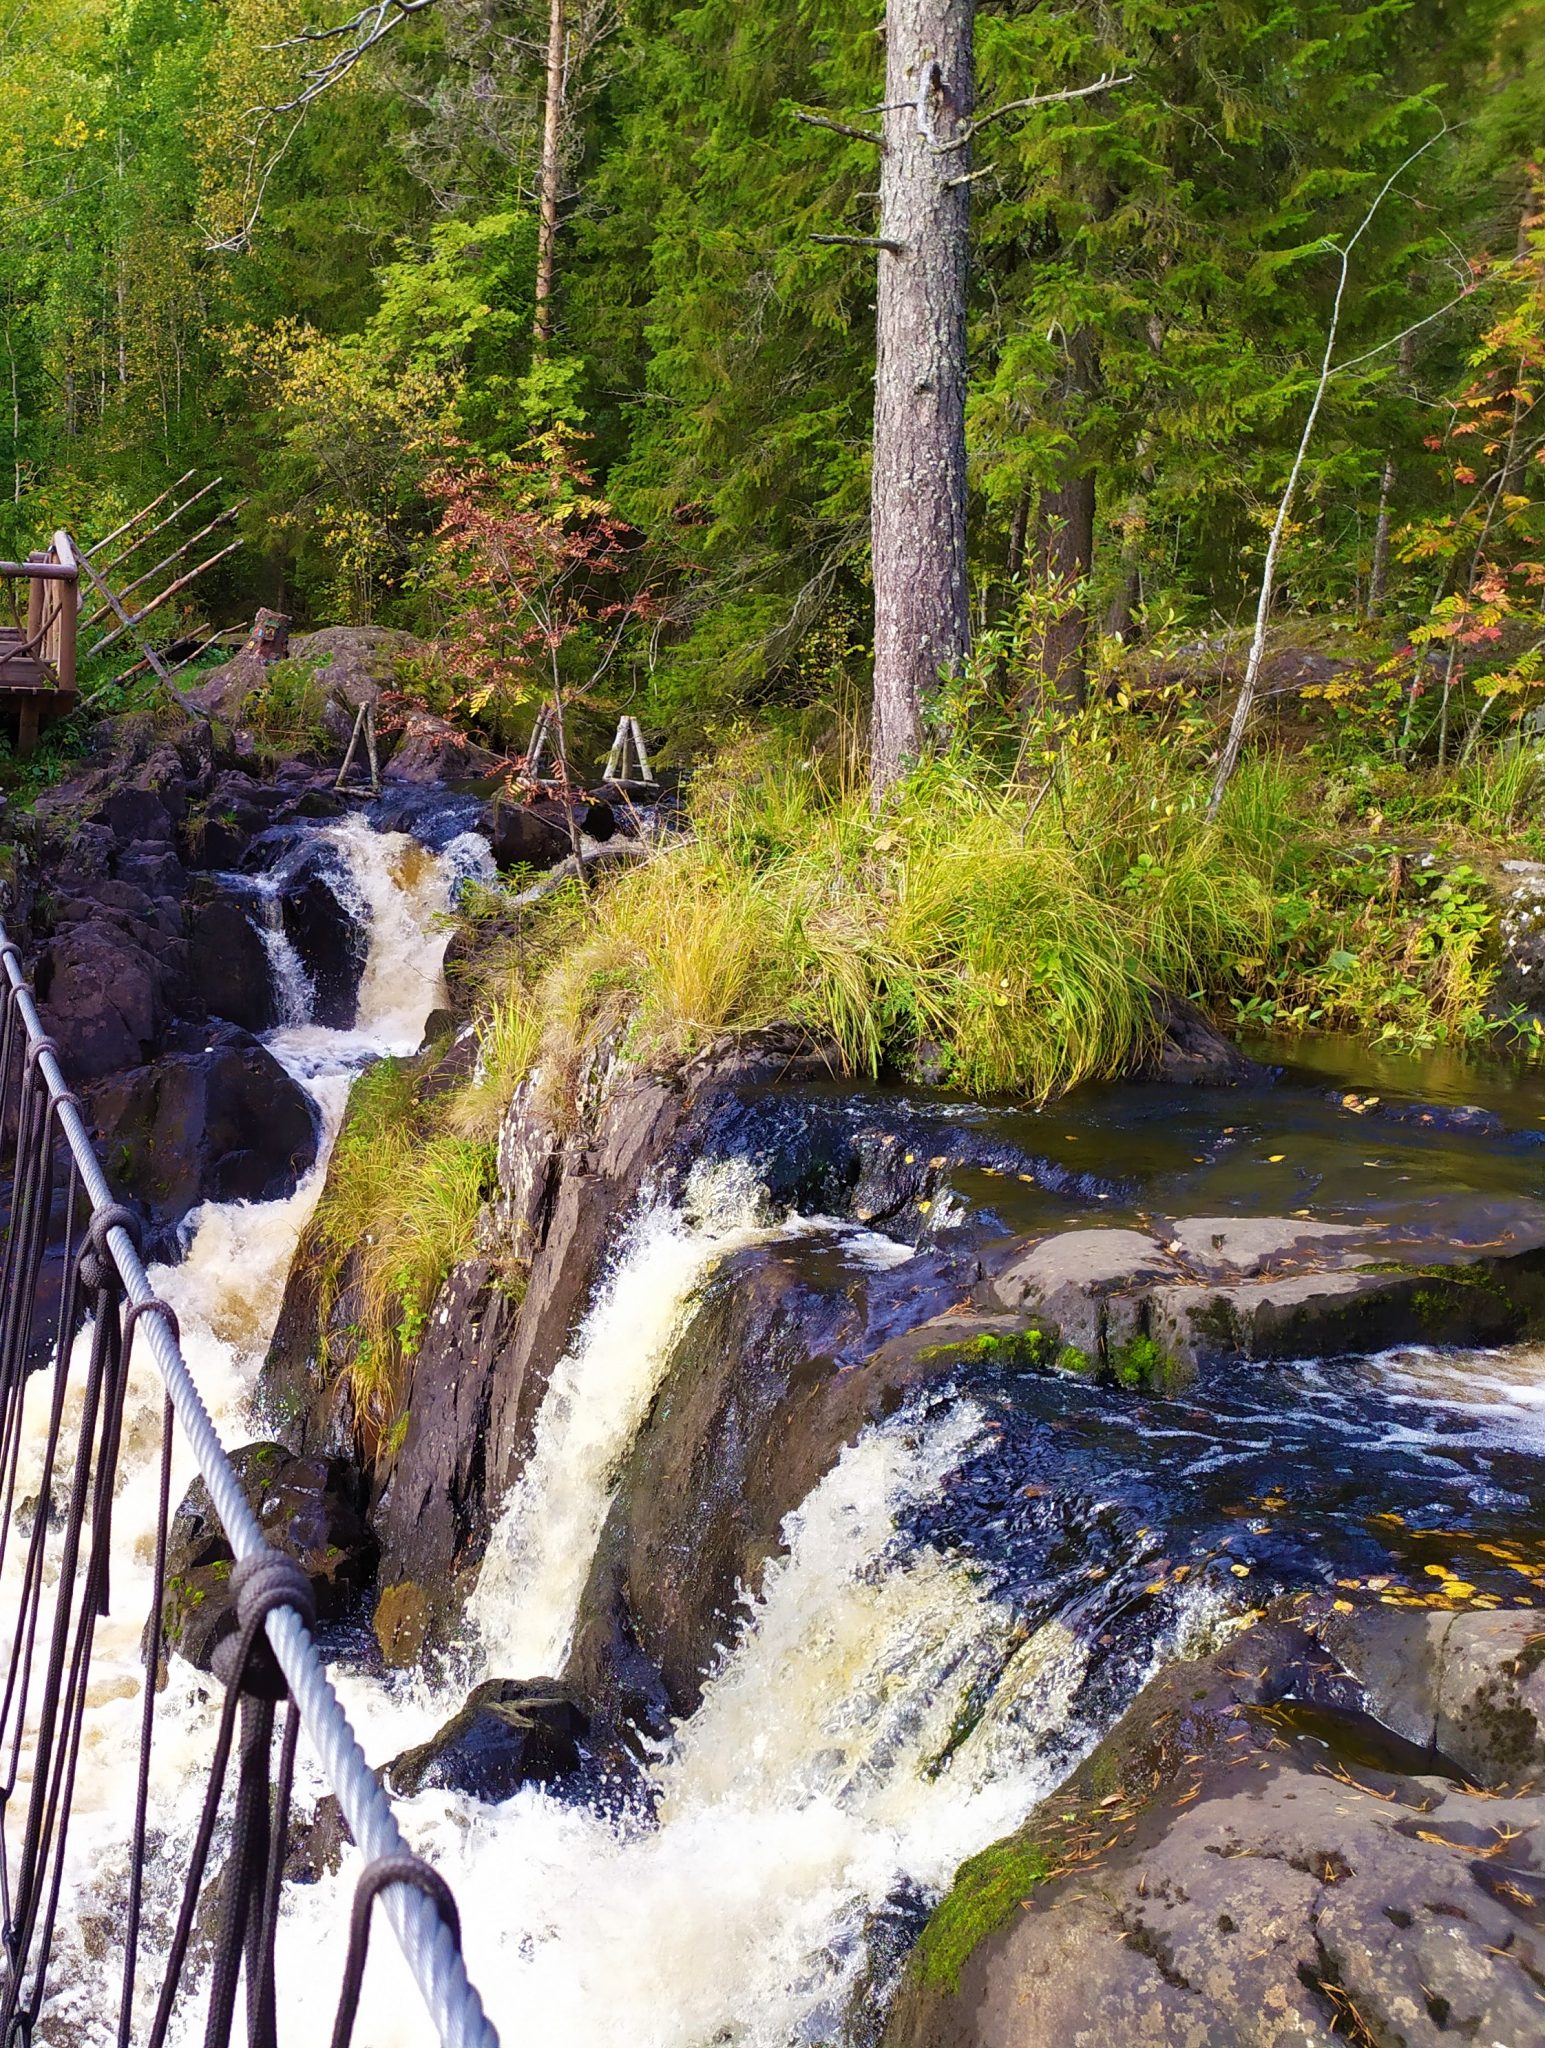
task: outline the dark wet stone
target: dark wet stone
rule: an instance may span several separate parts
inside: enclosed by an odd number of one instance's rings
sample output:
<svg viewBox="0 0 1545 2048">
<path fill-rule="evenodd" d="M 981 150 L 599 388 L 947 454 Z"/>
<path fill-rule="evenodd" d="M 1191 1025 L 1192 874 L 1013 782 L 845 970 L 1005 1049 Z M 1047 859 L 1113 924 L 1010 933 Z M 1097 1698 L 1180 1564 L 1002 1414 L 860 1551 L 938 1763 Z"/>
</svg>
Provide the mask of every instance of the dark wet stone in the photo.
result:
<svg viewBox="0 0 1545 2048">
<path fill-rule="evenodd" d="M 268 956 L 262 938 L 241 902 L 230 894 L 216 893 L 195 904 L 189 912 L 188 975 L 192 999 L 201 1010 L 257 1033 L 268 1029 L 278 1020 Z"/>
<path fill-rule="evenodd" d="M 202 1050 L 174 1052 L 149 1065 L 134 1067 L 99 1081 L 89 1092 L 88 1106 L 115 1190 L 138 1205 L 148 1222 L 147 1257 L 174 1254 L 176 1225 L 202 1201 L 269 1201 L 290 1192 L 315 1160 L 318 1136 L 314 1107 L 309 1097 L 264 1047 L 240 1031 L 228 1030 Z"/>
<path fill-rule="evenodd" d="M 170 985 L 181 960 L 168 950 L 155 950 L 129 934 L 95 908 L 88 915 L 57 930 L 36 963 L 34 983 L 46 1030 L 60 1042 L 65 1069 L 76 1082 L 88 1082 L 122 1069 L 139 1066 L 153 1050 L 170 1014 Z"/>
<path fill-rule="evenodd" d="M 455 1790 L 491 1804 L 506 1800 L 527 1784 L 549 1785 L 577 1774 L 590 1760 L 591 1718 L 574 1692 L 553 1680 L 491 1680 L 475 1687 L 458 1713 L 427 1742 L 403 1753 L 385 1768 L 386 1788 L 402 1797 L 427 1788 Z"/>
<path fill-rule="evenodd" d="M 349 1460 L 333 1457 L 298 1458 L 276 1443 L 253 1443 L 233 1451 L 230 1457 L 242 1490 L 268 1541 L 300 1564 L 311 1584 L 320 1621 L 340 1618 L 350 1610 L 372 1578 L 379 1548 L 361 1516 L 361 1478 Z M 163 1620 L 164 1645 L 202 1669 L 210 1669 L 215 1646 L 237 1626 L 229 1584 L 234 1555 L 201 1479 L 191 1487 L 176 1511 L 169 1533 Z"/>
<path fill-rule="evenodd" d="M 311 1021 L 332 1028 L 349 1029 L 356 1020 L 359 987 L 368 951 L 369 935 L 343 901 L 349 884 L 339 855 L 323 841 L 307 845 L 284 875 L 280 903 L 283 925 L 315 991 Z"/>
<path fill-rule="evenodd" d="M 168 806 L 153 789 L 130 787 L 116 788 L 99 807 L 93 821 L 107 826 L 120 843 L 141 840 L 170 844 L 173 836 L 173 819 Z"/>
</svg>

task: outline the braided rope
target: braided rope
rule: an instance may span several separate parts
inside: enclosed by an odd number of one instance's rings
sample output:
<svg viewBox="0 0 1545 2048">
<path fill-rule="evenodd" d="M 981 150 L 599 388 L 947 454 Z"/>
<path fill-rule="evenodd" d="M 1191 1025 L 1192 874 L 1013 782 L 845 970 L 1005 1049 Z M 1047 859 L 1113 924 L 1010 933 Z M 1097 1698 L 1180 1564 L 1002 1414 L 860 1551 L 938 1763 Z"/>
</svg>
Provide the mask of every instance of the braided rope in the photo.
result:
<svg viewBox="0 0 1545 2048">
<path fill-rule="evenodd" d="M 129 1342 L 136 1332 L 166 1387 L 168 1443 L 173 1421 L 190 1447 L 235 1560 L 241 1638 L 265 1638 L 277 1675 L 331 1785 L 367 1870 L 389 1871 L 382 1901 L 443 2048 L 498 2048 L 498 2038 L 464 1969 L 454 1911 L 445 1913 L 443 1880 L 424 1884 L 386 1798 L 329 1681 L 308 1621 L 310 1590 L 299 1600 L 296 1568 L 268 1547 L 181 1352 L 176 1317 L 154 1294 L 143 1265 L 136 1217 L 113 1198 L 76 1098 L 65 1083 L 56 1043 L 44 1031 L 18 950 L 0 923 L 0 1132 L 16 1128 L 17 1185 L 10 1230 L 0 1263 L 0 1382 L 0 1451 L 0 1481 L 8 1525 L 19 1437 L 27 1310 L 36 1289 L 53 1189 L 50 1132 L 56 1130 L 67 1151 L 70 1178 L 66 1209 L 66 1284 L 59 1313 L 57 1358 L 65 1362 L 88 1283 L 99 1307 L 111 1306 L 111 1337 L 102 1337 L 100 1368 L 92 1373 L 106 1397 L 94 1483 L 105 1522 Z M 65 1704 L 82 1697 L 92 1618 L 107 1594 L 105 1547 L 94 1542 L 87 1565 L 81 1634 L 72 1658 Z M 0 1827 L 16 1779 L 13 1755 L 7 1784 L 6 1730 L 14 1726 L 18 1746 L 26 1693 L 13 1705 L 9 1685 L 0 1706 Z M 42 1983 L 25 2005 L 11 1986 L 15 2038 L 31 2038 Z M 62 1830 L 53 1875 L 41 1903 L 50 1928 L 62 1862 Z M 0 1912 L 8 1926 L 14 1913 L 6 1860 L 0 1855 Z M 67 1820 L 74 1760 L 60 1766 L 57 1804 Z M 47 1526 L 49 1466 L 39 1499 L 34 1537 Z M 40 1594 L 20 1616 L 19 1637 L 36 1628 Z M 278 1880 L 272 1877 L 262 1919 L 271 1926 Z M 65 1378 L 56 1373 L 54 1439 Z M 76 1238 L 74 1214 L 83 1202 L 87 1229 Z M 147 1696 L 156 1684 L 153 1667 L 146 1674 Z"/>
</svg>

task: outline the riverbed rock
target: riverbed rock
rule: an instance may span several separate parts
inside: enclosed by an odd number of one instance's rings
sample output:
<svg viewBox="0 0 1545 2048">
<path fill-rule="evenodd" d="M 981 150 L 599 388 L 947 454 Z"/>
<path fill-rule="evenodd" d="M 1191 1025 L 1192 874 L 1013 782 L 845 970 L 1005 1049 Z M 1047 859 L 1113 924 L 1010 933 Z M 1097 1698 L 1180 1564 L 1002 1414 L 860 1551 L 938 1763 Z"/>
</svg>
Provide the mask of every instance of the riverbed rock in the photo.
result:
<svg viewBox="0 0 1545 2048">
<path fill-rule="evenodd" d="M 278 1443 L 258 1442 L 234 1450 L 230 1455 L 240 1486 L 268 1541 L 300 1564 L 311 1583 L 319 1620 L 338 1619 L 349 1612 L 372 1579 L 379 1549 L 360 1512 L 362 1492 L 358 1470 L 342 1458 L 296 1458 Z M 163 1616 L 163 1646 L 207 1671 L 218 1642 L 236 1629 L 235 1605 L 228 1588 L 234 1556 L 202 1481 L 198 1479 L 182 1500 L 170 1525 Z"/>
<path fill-rule="evenodd" d="M 258 930 L 239 899 L 228 893 L 215 889 L 189 906 L 188 981 L 192 1000 L 210 1015 L 255 1033 L 269 1029 L 278 1019 L 268 954 Z"/>
<path fill-rule="evenodd" d="M 369 931 L 350 907 L 351 881 L 339 852 L 326 841 L 312 838 L 302 843 L 297 857 L 284 864 L 279 908 L 285 931 L 313 988 L 312 1021 L 329 1028 L 350 1029 L 356 1020 L 359 988 L 369 947 Z"/>
<path fill-rule="evenodd" d="M 144 1062 L 151 1055 L 171 1013 L 170 991 L 179 962 L 173 962 L 105 915 L 97 914 L 58 927 L 34 966 L 34 982 L 45 1029 L 63 1047 L 62 1061 L 73 1082 L 85 1083 Z"/>
<path fill-rule="evenodd" d="M 497 865 L 502 869 L 522 866 L 548 870 L 569 856 L 573 848 L 569 817 L 580 835 L 601 844 L 611 839 L 616 828 L 612 807 L 603 801 L 581 796 L 570 808 L 553 798 L 540 798 L 527 802 L 497 801 L 486 808 L 476 827 L 488 838 Z"/>
<path fill-rule="evenodd" d="M 1301 1217 L 1184 1217 L 1161 1220 L 1151 1232 L 1120 1228 L 1075 1230 L 993 1249 L 976 1299 L 986 1310 L 1020 1312 L 1058 1329 L 1064 1365 L 1167 1386 L 1181 1385 L 1209 1361 L 1232 1357 L 1260 1359 L 1346 1355 L 1412 1342 L 1484 1344 L 1512 1340 L 1545 1325 L 1545 1203 L 1448 1195 L 1390 1206 L 1354 1225 Z"/>
<path fill-rule="evenodd" d="M 574 1689 L 547 1678 L 517 1680 L 493 1679 L 474 1687 L 459 1711 L 430 1740 L 401 1754 L 385 1767 L 384 1782 L 389 1791 L 404 1798 L 430 1788 L 460 1792 L 486 1803 L 504 1802 L 529 1783 L 551 1788 L 617 1770 L 608 1745 L 594 1741 L 591 1715 Z"/>
<path fill-rule="evenodd" d="M 163 1256 L 175 1247 L 176 1227 L 190 1211 L 204 1201 L 268 1201 L 290 1192 L 316 1159 L 319 1132 L 311 1099 L 263 1046 L 240 1030 L 220 1028 L 202 1050 L 178 1052 L 102 1079 L 89 1090 L 88 1103 L 115 1188 L 139 1207 L 148 1223 L 147 1256 Z"/>
<path fill-rule="evenodd" d="M 1179 996 L 1167 993 L 1156 1003 L 1157 1042 L 1134 1065 L 1128 1078 L 1186 1085 L 1263 1085 L 1271 1079 L 1270 1071 L 1247 1057 L 1216 1026 L 1198 1006 Z"/>
<path fill-rule="evenodd" d="M 1498 1613 L 1435 1617 L 1378 1610 L 1357 1616 L 1363 1676 L 1348 1667 L 1314 1616 L 1260 1623 L 1210 1658 L 1173 1665 L 1151 1683 L 1112 1733 L 1014 1835 L 963 1866 L 916 1948 L 886 2035 L 887 2048 L 1128 2048 L 1128 2044 L 1241 2044 L 1241 2048 L 1330 2048 L 1340 2039 L 1441 2048 L 1454 2039 L 1515 2044 L 1544 2035 L 1545 1797 L 1530 1783 L 1477 1771 L 1474 1790 L 1451 1756 L 1383 1731 L 1412 1706 L 1412 1693 L 1522 1697 L 1539 1655 L 1518 1645 L 1539 1619 Z M 1540 1755 L 1539 1701 L 1529 1700 L 1528 1755 Z"/>
<path fill-rule="evenodd" d="M 595 1047 L 567 1097 L 538 1075 L 518 1089 L 503 1122 L 498 1148 L 498 1189 L 488 1219 L 490 1249 L 448 1277 L 409 1373 L 401 1441 L 379 1459 L 372 1521 L 383 1539 L 383 1584 L 418 1586 L 440 1633 L 452 1623 L 467 1575 L 480 1557 L 491 1509 L 520 1474 L 546 1384 L 589 1300 L 616 1227 L 652 1172 L 665 1172 L 673 1156 L 696 1156 L 698 1135 L 722 1100 L 738 1088 L 833 1071 L 836 1056 L 801 1033 L 781 1029 L 714 1045 L 680 1069 L 661 1075 L 622 1062 L 610 1044 Z"/>
</svg>

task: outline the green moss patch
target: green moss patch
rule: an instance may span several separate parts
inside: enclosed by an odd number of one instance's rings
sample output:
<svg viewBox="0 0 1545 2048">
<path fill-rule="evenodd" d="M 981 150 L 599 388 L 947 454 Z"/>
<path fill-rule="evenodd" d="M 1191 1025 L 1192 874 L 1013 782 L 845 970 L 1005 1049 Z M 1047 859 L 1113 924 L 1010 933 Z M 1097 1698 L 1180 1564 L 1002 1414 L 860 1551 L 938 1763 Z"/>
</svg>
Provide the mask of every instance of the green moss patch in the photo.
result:
<svg viewBox="0 0 1545 2048">
<path fill-rule="evenodd" d="M 1020 1903 L 1050 1874 L 1052 1865 L 1044 1848 L 1017 1835 L 991 1846 L 961 1865 L 950 1892 L 941 1900 L 919 1938 L 912 1965 L 921 1983 L 950 1993 L 957 1989 L 960 1972 L 980 1941 L 1006 1923 Z"/>
</svg>

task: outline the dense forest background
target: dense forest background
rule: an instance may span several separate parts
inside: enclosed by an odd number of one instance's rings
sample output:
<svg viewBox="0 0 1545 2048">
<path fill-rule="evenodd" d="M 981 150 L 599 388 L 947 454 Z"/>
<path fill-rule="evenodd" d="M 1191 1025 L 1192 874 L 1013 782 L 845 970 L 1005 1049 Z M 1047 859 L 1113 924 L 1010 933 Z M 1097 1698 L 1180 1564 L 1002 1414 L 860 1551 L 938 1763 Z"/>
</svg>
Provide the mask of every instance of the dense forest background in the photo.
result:
<svg viewBox="0 0 1545 2048">
<path fill-rule="evenodd" d="M 653 596 L 616 679 L 682 731 L 751 705 L 819 699 L 861 673 L 869 636 L 867 474 L 873 375 L 875 150 L 800 113 L 860 126 L 883 92 L 878 10 L 840 0 L 568 1 L 551 337 L 533 338 L 549 9 L 517 0 L 443 0 L 408 14 L 307 105 L 308 75 L 342 45 L 290 40 L 336 19 L 299 0 L 86 0 L 68 19 L 16 0 L 0 53 L 0 545 L 14 557 L 62 522 L 88 541 L 189 469 L 222 476 L 248 539 L 198 609 L 233 618 L 260 598 L 308 619 L 443 625 L 445 471 L 525 458 L 532 437 L 561 424 L 616 513 L 618 560 Z M 979 99 L 996 104 L 1120 74 L 1120 90 L 997 120 L 975 151 L 969 419 L 973 617 L 1011 663 L 1058 587 L 1121 645 L 1237 626 L 1251 615 L 1267 536 L 1320 366 L 1343 242 L 1392 172 L 1401 175 L 1354 251 L 1330 382 L 1280 565 L 1284 607 L 1450 640 L 1516 711 L 1532 689 L 1541 485 L 1538 375 L 1545 307 L 1537 216 L 1545 12 L 1530 0 L 1056 2 L 978 10 Z"/>
</svg>

